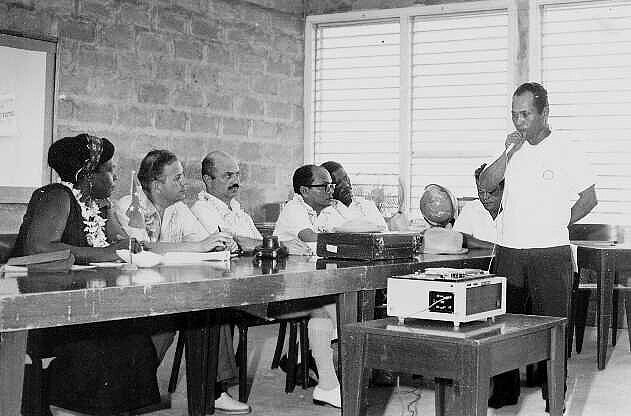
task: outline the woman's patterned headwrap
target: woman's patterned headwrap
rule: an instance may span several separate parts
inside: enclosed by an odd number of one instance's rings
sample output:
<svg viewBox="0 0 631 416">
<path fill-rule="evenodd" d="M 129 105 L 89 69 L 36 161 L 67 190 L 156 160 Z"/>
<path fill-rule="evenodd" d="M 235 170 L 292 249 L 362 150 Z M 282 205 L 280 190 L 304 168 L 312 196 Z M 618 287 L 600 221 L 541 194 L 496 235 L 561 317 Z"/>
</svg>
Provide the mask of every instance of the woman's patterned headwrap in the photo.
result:
<svg viewBox="0 0 631 416">
<path fill-rule="evenodd" d="M 65 137 L 53 143 L 50 148 L 48 154 L 48 163 L 59 175 L 62 180 L 67 182 L 76 183 L 81 176 L 95 172 L 99 166 L 112 158 L 114 153 L 114 145 L 107 139 L 85 134 L 81 134 L 73 137 Z"/>
</svg>

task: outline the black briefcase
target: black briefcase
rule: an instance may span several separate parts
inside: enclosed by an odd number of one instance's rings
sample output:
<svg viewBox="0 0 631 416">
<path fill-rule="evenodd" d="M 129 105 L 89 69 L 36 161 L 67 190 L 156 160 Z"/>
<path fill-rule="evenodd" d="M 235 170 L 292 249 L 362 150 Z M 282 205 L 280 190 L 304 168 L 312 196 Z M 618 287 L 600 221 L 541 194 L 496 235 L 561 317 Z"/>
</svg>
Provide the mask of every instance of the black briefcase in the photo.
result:
<svg viewBox="0 0 631 416">
<path fill-rule="evenodd" d="M 418 254 L 422 248 L 422 235 L 417 232 L 364 232 L 360 233 L 319 233 L 317 243 L 317 255 L 324 258 L 352 259 L 369 260 L 384 260 L 402 258 L 411 258 Z"/>
</svg>

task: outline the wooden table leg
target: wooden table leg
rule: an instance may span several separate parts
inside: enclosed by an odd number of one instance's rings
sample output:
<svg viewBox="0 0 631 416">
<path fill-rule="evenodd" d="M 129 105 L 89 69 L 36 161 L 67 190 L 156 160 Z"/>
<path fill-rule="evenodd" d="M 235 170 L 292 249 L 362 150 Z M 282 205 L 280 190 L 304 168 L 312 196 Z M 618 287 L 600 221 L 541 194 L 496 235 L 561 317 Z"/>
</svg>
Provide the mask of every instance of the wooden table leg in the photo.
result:
<svg viewBox="0 0 631 416">
<path fill-rule="evenodd" d="M 347 293 L 342 293 L 338 295 L 336 304 L 337 308 L 337 321 L 338 339 L 341 339 L 341 331 L 344 324 L 358 322 L 358 312 L 357 308 L 358 304 L 358 292 L 349 292 Z"/>
<path fill-rule="evenodd" d="M 343 326 L 348 323 L 353 323 L 357 322 L 357 316 L 358 296 L 357 292 L 350 292 L 346 293 L 342 293 L 337 296 L 336 304 L 337 318 L 337 327 L 338 339 L 341 343 L 343 339 Z M 342 361 L 342 355 L 341 353 L 342 347 L 340 344 L 338 354 L 338 373 L 342 379 L 343 376 Z M 339 383 L 343 383 L 341 379 Z"/>
<path fill-rule="evenodd" d="M 186 371 L 187 381 L 187 392 L 188 416 L 204 416 L 204 410 L 206 386 L 206 355 L 205 353 L 208 349 L 208 329 L 200 324 L 196 318 L 198 318 L 197 314 L 188 318 L 188 326 L 184 332 L 185 338 Z"/>
<path fill-rule="evenodd" d="M 342 414 L 345 416 L 358 416 L 366 413 L 365 391 L 368 387 L 369 370 L 366 366 L 365 352 L 366 342 L 366 334 L 344 333 L 341 339 L 342 370 L 343 374 L 342 393 Z"/>
<path fill-rule="evenodd" d="M 462 347 L 462 351 L 459 358 L 458 367 L 458 372 L 460 379 L 455 381 L 452 386 L 445 385 L 444 398 L 444 415 L 453 415 L 482 416 L 487 415 L 490 377 L 490 361 L 488 348 L 482 346 L 478 348 L 474 347 Z"/>
<path fill-rule="evenodd" d="M 0 333 L 0 415 L 19 415 L 21 410 L 22 391 L 24 372 L 24 365 L 26 350 L 27 331 L 20 331 L 16 332 Z"/>
<path fill-rule="evenodd" d="M 547 363 L 548 383 L 548 393 L 550 416 L 560 416 L 563 414 L 565 389 L 565 359 L 566 355 L 565 342 L 565 324 L 552 327 L 551 333 L 550 358 Z"/>
<path fill-rule="evenodd" d="M 185 342 L 188 410 L 189 416 L 202 416 L 214 413 L 214 405 L 215 385 L 217 372 L 220 326 L 210 318 L 212 311 L 193 314 L 188 318 L 188 323 L 185 333 Z"/>
<path fill-rule="evenodd" d="M 367 290 L 358 292 L 358 311 L 357 313 L 359 322 L 363 322 L 369 320 L 376 319 L 374 318 L 375 312 L 375 290 Z"/>
<path fill-rule="evenodd" d="M 208 344 L 206 364 L 206 390 L 205 397 L 206 401 L 205 406 L 205 414 L 208 415 L 215 413 L 215 388 L 217 379 L 220 337 L 221 331 L 221 320 L 210 320 L 208 328 Z M 209 313 L 215 316 L 216 311 L 210 311 Z"/>
<path fill-rule="evenodd" d="M 598 369 L 601 370 L 605 368 L 606 364 L 609 329 L 611 321 L 613 294 L 613 290 L 615 275 L 615 255 L 604 252 L 601 256 L 600 267 L 600 271 L 598 275 L 597 286 L 598 317 L 597 322 L 598 329 L 597 344 L 597 353 Z"/>
<path fill-rule="evenodd" d="M 449 409 L 446 407 L 453 405 L 456 401 L 454 397 L 447 397 L 452 396 L 456 393 L 452 387 L 452 381 L 448 379 L 440 378 L 435 378 L 435 416 L 445 416 L 449 413 Z"/>
</svg>

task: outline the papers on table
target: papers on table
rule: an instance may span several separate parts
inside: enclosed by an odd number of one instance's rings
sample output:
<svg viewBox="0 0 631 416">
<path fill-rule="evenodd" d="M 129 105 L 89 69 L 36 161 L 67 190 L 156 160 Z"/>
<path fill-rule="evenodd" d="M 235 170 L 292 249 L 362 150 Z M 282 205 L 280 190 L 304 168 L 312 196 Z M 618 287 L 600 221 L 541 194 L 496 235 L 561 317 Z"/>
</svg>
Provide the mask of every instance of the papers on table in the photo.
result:
<svg viewBox="0 0 631 416">
<path fill-rule="evenodd" d="M 163 256 L 162 263 L 166 265 L 185 264 L 197 263 L 205 261 L 230 261 L 231 256 L 229 250 L 203 253 L 191 252 L 168 252 Z"/>
<path fill-rule="evenodd" d="M 27 274 L 28 270 L 27 266 L 14 266 L 5 264 L 2 268 L 2 272 L 9 274 Z M 70 271 L 76 271 L 88 269 L 93 269 L 98 266 L 92 265 L 73 265 L 70 267 Z"/>
<path fill-rule="evenodd" d="M 89 264 L 98 268 L 117 268 L 122 267 L 122 266 L 127 263 L 119 262 L 91 262 L 93 263 L 89 263 Z"/>
<path fill-rule="evenodd" d="M 156 253 L 148 251 L 144 251 L 130 255 L 130 251 L 125 249 L 116 250 L 116 254 L 127 263 L 132 263 L 138 267 L 145 268 L 149 268 L 157 265 L 162 262 L 162 256 Z"/>
<path fill-rule="evenodd" d="M 229 262 L 232 254 L 227 250 L 222 251 L 201 253 L 195 252 L 168 252 L 162 255 L 148 251 L 132 254 L 132 263 L 139 267 L 144 268 L 152 267 L 158 265 L 180 265 L 193 264 L 210 261 L 215 262 Z M 128 250 L 117 250 L 117 254 L 120 258 L 129 263 L 130 257 Z"/>
</svg>

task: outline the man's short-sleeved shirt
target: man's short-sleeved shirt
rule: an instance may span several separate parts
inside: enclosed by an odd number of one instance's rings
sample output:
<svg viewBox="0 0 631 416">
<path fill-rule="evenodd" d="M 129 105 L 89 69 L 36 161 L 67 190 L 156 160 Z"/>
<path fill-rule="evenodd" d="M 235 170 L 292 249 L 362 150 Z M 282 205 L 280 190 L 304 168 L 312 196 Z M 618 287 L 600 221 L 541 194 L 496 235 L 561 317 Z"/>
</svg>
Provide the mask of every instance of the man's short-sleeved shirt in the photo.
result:
<svg viewBox="0 0 631 416">
<path fill-rule="evenodd" d="M 498 237 L 498 244 L 506 247 L 522 249 L 551 247 L 569 244 L 568 226 L 571 215 L 571 208 L 581 192 L 595 184 L 595 176 L 588 161 L 579 145 L 563 138 L 557 137 L 553 133 L 535 146 L 526 142 L 513 155 L 506 169 L 502 204 L 503 210 L 501 220 L 497 221 Z"/>
<path fill-rule="evenodd" d="M 193 214 L 186 204 L 180 201 L 170 206 L 165 209 L 162 218 L 160 218 L 157 210 L 153 203 L 148 199 L 143 191 L 139 192 L 140 209 L 145 221 L 145 229 L 131 227 L 126 213 L 132 201 L 132 196 L 128 195 L 121 198 L 115 206 L 115 212 L 122 227 L 129 236 L 142 241 L 153 241 L 177 243 L 178 242 L 193 242 L 200 241 L 208 237 L 208 233 Z"/>
<path fill-rule="evenodd" d="M 385 220 L 375 205 L 373 201 L 362 198 L 354 198 L 348 207 L 339 201 L 335 201 L 332 205 L 322 210 L 317 220 L 317 225 L 326 232 L 334 231 L 335 228 L 349 221 L 365 221 L 378 226 L 384 231 L 388 230 Z"/>
<path fill-rule="evenodd" d="M 192 205 L 191 210 L 208 233 L 215 233 L 220 231 L 229 233 L 234 236 L 238 236 L 261 240 L 262 236 L 256 227 L 251 217 L 241 208 L 240 203 L 235 199 L 231 199 L 229 207 L 226 203 L 205 191 L 201 191 L 198 196 L 198 200 Z"/>
<path fill-rule="evenodd" d="M 480 200 L 478 199 L 467 202 L 463 207 L 453 226 L 453 230 L 465 234 L 472 236 L 479 240 L 495 243 L 497 239 L 496 223 L 488 211 L 484 207 Z"/>
<path fill-rule="evenodd" d="M 307 243 L 300 240 L 298 236 L 299 232 L 305 229 L 309 229 L 316 233 L 325 231 L 317 225 L 318 215 L 315 210 L 306 203 L 301 196 L 295 194 L 292 200 L 288 201 L 283 208 L 275 225 L 273 235 L 278 236 L 279 241 L 283 242 L 288 249 L 290 254 L 305 255 L 315 254 L 315 243 Z"/>
</svg>

